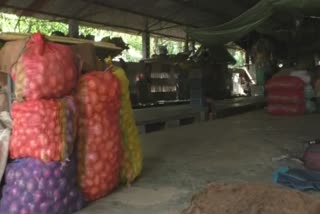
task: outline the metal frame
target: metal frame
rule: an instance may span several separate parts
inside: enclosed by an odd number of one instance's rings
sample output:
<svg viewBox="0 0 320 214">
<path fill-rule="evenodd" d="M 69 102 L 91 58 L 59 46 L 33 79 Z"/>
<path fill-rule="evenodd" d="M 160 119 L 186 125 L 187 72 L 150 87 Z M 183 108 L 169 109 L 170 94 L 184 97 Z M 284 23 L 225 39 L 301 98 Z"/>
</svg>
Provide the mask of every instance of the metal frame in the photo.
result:
<svg viewBox="0 0 320 214">
<path fill-rule="evenodd" d="M 193 27 L 197 27 L 197 26 L 180 22 L 179 21 L 175 21 L 164 17 L 155 16 L 151 14 L 139 12 L 125 8 L 121 7 L 118 7 L 111 4 L 109 4 L 106 2 L 100 2 L 93 0 L 85 0 L 85 2 L 91 2 L 91 3 L 96 5 L 105 7 L 122 11 L 129 13 L 138 15 L 151 18 L 158 20 L 167 22 L 180 25 L 183 26 Z"/>
<path fill-rule="evenodd" d="M 38 15 L 43 15 L 47 16 L 64 18 L 69 20 L 71 19 L 75 19 L 82 23 L 84 23 L 89 26 L 89 24 L 95 25 L 97 26 L 114 28 L 119 29 L 135 32 L 141 33 L 143 30 L 137 28 L 119 25 L 108 23 L 99 22 L 91 20 L 86 20 L 83 18 L 70 16 L 62 15 L 56 13 L 44 12 L 36 9 L 30 8 L 26 8 L 13 6 L 4 4 L 0 2 L 0 5 L 1 7 L 15 10 L 19 10 L 24 11 L 22 10 L 27 10 L 33 13 L 40 14 Z M 184 39 L 184 37 L 175 36 L 157 32 L 152 32 L 152 34 L 169 38 L 178 39 Z"/>
</svg>

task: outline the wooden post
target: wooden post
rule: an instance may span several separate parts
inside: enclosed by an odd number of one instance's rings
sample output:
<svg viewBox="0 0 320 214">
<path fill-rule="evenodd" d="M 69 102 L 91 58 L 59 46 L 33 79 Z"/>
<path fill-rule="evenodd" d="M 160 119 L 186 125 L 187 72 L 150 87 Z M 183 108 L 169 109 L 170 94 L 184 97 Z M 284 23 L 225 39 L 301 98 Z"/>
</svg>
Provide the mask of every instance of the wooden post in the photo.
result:
<svg viewBox="0 0 320 214">
<path fill-rule="evenodd" d="M 69 37 L 78 38 L 79 36 L 79 25 L 77 20 L 69 20 L 68 25 L 69 28 L 68 29 L 69 33 L 68 31 Z"/>
</svg>

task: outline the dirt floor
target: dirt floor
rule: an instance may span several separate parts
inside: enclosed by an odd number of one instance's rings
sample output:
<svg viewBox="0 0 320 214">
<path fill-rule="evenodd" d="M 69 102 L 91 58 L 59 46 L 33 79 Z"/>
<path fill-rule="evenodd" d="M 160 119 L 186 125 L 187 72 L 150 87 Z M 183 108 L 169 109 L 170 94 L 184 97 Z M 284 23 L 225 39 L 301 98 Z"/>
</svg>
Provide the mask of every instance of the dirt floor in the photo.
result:
<svg viewBox="0 0 320 214">
<path fill-rule="evenodd" d="M 145 157 L 144 170 L 140 179 L 130 188 L 120 188 L 109 196 L 92 204 L 78 214 L 85 214 L 164 214 L 176 214 L 188 206 L 192 195 L 203 188 L 207 183 L 216 182 L 225 182 L 229 183 L 238 182 L 272 183 L 272 172 L 287 162 L 283 161 L 273 161 L 272 158 L 287 154 L 300 154 L 303 150 L 303 141 L 320 137 L 319 125 L 320 115 L 311 115 L 300 117 L 274 117 L 266 115 L 262 110 L 222 119 L 153 133 L 142 136 Z"/>
</svg>

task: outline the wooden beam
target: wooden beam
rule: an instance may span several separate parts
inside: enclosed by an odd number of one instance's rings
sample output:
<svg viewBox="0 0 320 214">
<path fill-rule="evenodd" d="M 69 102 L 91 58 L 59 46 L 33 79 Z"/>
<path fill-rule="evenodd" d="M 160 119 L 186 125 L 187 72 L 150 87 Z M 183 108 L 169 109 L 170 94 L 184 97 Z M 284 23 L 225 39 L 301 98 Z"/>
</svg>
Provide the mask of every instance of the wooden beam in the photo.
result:
<svg viewBox="0 0 320 214">
<path fill-rule="evenodd" d="M 84 44 L 89 43 L 94 45 L 95 47 L 100 48 L 115 50 L 122 50 L 121 48 L 111 43 L 105 42 L 96 42 L 89 40 L 72 38 L 68 37 L 52 36 L 46 36 L 46 39 L 50 41 L 55 42 L 66 44 Z M 18 40 L 25 39 L 31 36 L 31 34 L 17 33 L 0 33 L 0 40 L 7 41 L 13 41 Z"/>
</svg>

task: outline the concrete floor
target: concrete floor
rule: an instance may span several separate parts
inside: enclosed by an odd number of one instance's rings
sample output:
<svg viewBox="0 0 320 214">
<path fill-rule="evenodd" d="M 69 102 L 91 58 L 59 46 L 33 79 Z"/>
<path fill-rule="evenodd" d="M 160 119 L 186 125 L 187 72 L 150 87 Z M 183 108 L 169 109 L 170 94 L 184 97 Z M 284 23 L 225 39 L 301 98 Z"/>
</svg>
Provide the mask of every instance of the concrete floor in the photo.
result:
<svg viewBox="0 0 320 214">
<path fill-rule="evenodd" d="M 281 162 L 272 162 L 272 158 L 291 152 L 302 151 L 302 142 L 311 139 L 320 137 L 319 127 L 320 115 L 311 115 L 300 117 L 274 117 L 266 115 L 262 110 L 222 119 L 153 133 L 142 136 L 145 158 L 144 172 L 140 179 L 129 188 L 120 188 L 112 194 L 105 198 L 94 203 L 78 213 L 83 214 L 177 214 L 182 209 L 187 206 L 193 193 L 199 190 L 206 184 L 210 182 L 272 182 L 272 172 L 282 164 Z"/>
</svg>

